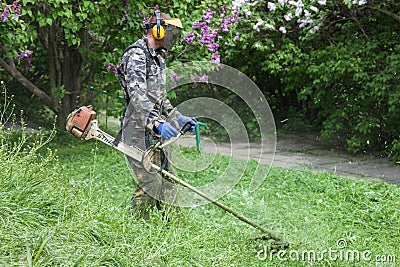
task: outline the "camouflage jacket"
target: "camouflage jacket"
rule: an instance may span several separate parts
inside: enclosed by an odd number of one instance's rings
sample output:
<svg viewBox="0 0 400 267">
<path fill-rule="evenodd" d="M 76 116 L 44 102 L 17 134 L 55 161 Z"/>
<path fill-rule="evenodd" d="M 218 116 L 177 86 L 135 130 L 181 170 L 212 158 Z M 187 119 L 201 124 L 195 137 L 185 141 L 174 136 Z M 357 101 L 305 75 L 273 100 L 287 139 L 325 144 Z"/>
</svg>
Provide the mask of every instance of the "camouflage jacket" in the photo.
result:
<svg viewBox="0 0 400 267">
<path fill-rule="evenodd" d="M 163 120 L 167 117 L 171 120 L 176 121 L 181 115 L 171 104 L 169 100 L 165 98 L 166 94 L 166 58 L 165 53 L 153 49 L 149 43 L 147 37 L 143 37 L 126 49 L 118 66 L 118 74 L 120 83 L 124 90 L 128 113 L 125 114 L 124 121 L 135 124 L 135 127 L 146 127 L 154 131 L 154 122 L 157 120 Z M 132 118 L 127 118 L 128 115 Z"/>
</svg>

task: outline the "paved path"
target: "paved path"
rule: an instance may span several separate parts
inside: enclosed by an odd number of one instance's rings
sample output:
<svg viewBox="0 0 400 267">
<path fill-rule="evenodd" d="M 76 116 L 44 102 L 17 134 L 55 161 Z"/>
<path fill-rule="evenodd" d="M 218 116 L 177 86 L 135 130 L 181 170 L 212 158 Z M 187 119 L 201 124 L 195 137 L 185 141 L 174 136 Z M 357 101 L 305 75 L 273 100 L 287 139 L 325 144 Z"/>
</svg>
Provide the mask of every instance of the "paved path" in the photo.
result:
<svg viewBox="0 0 400 267">
<path fill-rule="evenodd" d="M 282 138 L 278 138 L 276 154 L 273 165 L 275 166 L 291 168 L 301 168 L 305 166 L 311 167 L 317 171 L 324 170 L 341 175 L 342 176 L 370 181 L 385 182 L 400 185 L 400 165 L 395 165 L 387 158 L 380 158 L 369 156 L 357 156 L 341 153 L 323 150 L 316 140 L 309 137 L 302 138 L 297 136 L 290 135 Z"/>
<path fill-rule="evenodd" d="M 377 158 L 370 156 L 355 156 L 343 153 L 330 151 L 322 148 L 312 136 L 300 137 L 296 135 L 285 135 L 284 137 L 278 138 L 277 143 L 275 156 L 272 165 L 285 168 L 294 168 L 299 169 L 307 167 L 317 171 L 326 171 L 337 174 L 341 176 L 368 181 L 385 182 L 400 185 L 400 165 L 393 165 L 389 158 Z M 247 158 L 249 154 L 256 158 L 259 154 L 259 150 L 254 144 L 250 145 L 250 152 L 247 145 L 237 146 L 232 153 L 230 145 L 218 144 L 216 150 L 222 154 L 232 155 L 241 158 Z M 194 146 L 196 140 L 186 137 L 179 143 L 186 146 Z M 261 162 L 271 162 L 271 154 L 261 155 Z M 212 148 L 205 146 L 205 151 L 215 151 L 215 147 Z"/>
</svg>

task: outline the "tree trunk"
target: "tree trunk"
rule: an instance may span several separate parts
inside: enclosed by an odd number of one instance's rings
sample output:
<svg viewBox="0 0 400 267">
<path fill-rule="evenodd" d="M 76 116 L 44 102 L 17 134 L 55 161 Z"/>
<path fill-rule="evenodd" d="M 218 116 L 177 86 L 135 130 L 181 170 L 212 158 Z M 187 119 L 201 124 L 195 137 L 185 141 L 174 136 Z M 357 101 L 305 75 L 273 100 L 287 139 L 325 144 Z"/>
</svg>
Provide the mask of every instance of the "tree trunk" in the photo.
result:
<svg viewBox="0 0 400 267">
<path fill-rule="evenodd" d="M 47 49 L 48 53 L 49 77 L 49 83 L 51 91 L 57 91 L 57 95 L 51 93 L 52 101 L 60 106 L 56 113 L 57 115 L 57 126 L 64 127 L 68 114 L 79 104 L 79 100 L 82 90 L 81 91 L 82 80 L 81 78 L 83 61 L 81 56 L 77 47 L 73 46 L 68 46 L 68 43 L 65 39 L 61 38 L 63 31 L 59 26 L 59 22 L 54 21 L 52 25 L 48 27 L 47 37 L 48 39 L 48 45 Z"/>
<path fill-rule="evenodd" d="M 61 63 L 61 78 L 62 76 L 61 84 L 63 85 L 63 89 L 67 92 L 61 100 L 61 109 L 58 115 L 58 125 L 65 125 L 65 121 L 68 115 L 79 103 L 80 96 L 82 92 L 81 88 L 82 82 L 81 76 L 82 72 L 82 57 L 76 47 L 66 45 L 62 48 L 64 53 L 63 59 Z"/>
</svg>

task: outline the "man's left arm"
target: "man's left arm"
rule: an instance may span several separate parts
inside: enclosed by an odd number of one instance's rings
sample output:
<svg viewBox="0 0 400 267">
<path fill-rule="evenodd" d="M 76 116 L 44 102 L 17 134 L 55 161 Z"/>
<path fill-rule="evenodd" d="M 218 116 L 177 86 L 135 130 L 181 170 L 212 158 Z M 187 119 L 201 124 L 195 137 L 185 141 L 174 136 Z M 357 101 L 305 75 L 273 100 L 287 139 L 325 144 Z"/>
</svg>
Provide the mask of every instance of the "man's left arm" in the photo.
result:
<svg viewBox="0 0 400 267">
<path fill-rule="evenodd" d="M 169 120 L 177 122 L 180 127 L 184 126 L 188 121 L 192 124 L 191 131 L 192 133 L 194 130 L 196 122 L 193 118 L 182 115 L 177 109 L 176 107 L 173 107 L 169 100 L 170 99 L 165 98 L 162 104 L 162 115 L 166 116 Z"/>
</svg>

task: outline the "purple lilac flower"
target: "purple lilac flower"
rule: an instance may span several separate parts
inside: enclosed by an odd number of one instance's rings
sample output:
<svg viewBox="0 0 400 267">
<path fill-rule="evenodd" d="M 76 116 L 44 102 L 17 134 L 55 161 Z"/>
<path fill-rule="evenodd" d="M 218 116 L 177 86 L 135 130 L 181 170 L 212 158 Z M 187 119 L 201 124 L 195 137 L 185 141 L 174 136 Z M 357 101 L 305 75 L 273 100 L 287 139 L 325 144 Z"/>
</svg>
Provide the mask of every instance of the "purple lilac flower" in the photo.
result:
<svg viewBox="0 0 400 267">
<path fill-rule="evenodd" d="M 218 48 L 219 48 L 219 44 L 217 43 L 213 43 L 215 44 L 212 44 L 208 46 L 207 45 L 207 50 L 210 52 L 214 53 L 217 52 Z"/>
<path fill-rule="evenodd" d="M 180 80 L 182 78 L 176 74 L 171 74 L 170 77 L 171 80 L 176 81 Z"/>
<path fill-rule="evenodd" d="M 108 63 L 105 67 L 107 71 L 112 71 L 115 75 L 117 72 L 117 66 L 109 64 Z"/>
<path fill-rule="evenodd" d="M 231 27 L 230 22 L 229 20 L 226 20 L 225 16 L 222 20 L 222 23 L 220 27 L 223 33 L 224 32 L 228 32 Z"/>
<path fill-rule="evenodd" d="M 7 17 L 5 14 L 0 14 L 0 20 L 3 22 L 8 22 L 8 18 Z"/>
<path fill-rule="evenodd" d="M 220 14 L 222 15 L 226 13 L 228 9 L 228 6 L 227 5 L 223 5 L 221 6 L 221 10 Z"/>
<path fill-rule="evenodd" d="M 16 61 L 17 60 L 20 60 L 24 62 L 25 64 L 23 66 L 26 71 L 30 70 L 32 66 L 31 63 L 33 60 L 30 56 L 32 55 L 33 51 L 22 51 L 22 52 L 14 57 Z"/>
<path fill-rule="evenodd" d="M 199 24 L 200 31 L 202 35 L 209 33 L 210 29 L 205 22 L 203 22 Z"/>
<path fill-rule="evenodd" d="M 193 43 L 194 37 L 194 32 L 193 30 L 183 38 L 189 45 Z"/>
<path fill-rule="evenodd" d="M 211 58 L 211 64 L 219 64 L 220 62 L 220 56 L 218 52 L 219 51 L 216 51 Z"/>
<path fill-rule="evenodd" d="M 141 8 L 138 12 L 138 16 L 142 16 L 143 14 L 143 10 Z"/>
<path fill-rule="evenodd" d="M 218 29 L 214 29 L 214 30 L 210 32 L 208 27 L 207 26 L 207 31 L 205 30 L 201 31 L 201 35 L 202 34 L 200 42 L 204 45 L 209 44 L 211 44 L 215 38 L 218 32 Z"/>
<path fill-rule="evenodd" d="M 284 34 L 288 33 L 287 32 L 286 28 L 282 26 L 279 28 L 279 31 L 283 33 Z"/>
<path fill-rule="evenodd" d="M 21 3 L 20 5 L 18 1 L 14 1 L 12 5 L 13 13 L 14 11 L 15 16 L 19 16 L 21 13 Z"/>
<path fill-rule="evenodd" d="M 22 51 L 22 52 L 14 57 L 16 58 L 14 59 L 19 60 L 23 58 L 27 58 L 32 55 L 33 51 Z"/>
<path fill-rule="evenodd" d="M 154 8 L 154 12 L 155 11 L 159 10 L 159 7 L 157 3 Z"/>
<path fill-rule="evenodd" d="M 146 14 L 143 19 L 142 22 L 144 24 L 149 22 L 149 16 L 150 15 Z"/>
<path fill-rule="evenodd" d="M 208 23 L 210 23 L 212 18 L 213 18 L 213 16 L 215 13 L 215 11 L 211 11 L 211 10 L 212 9 L 208 8 L 206 13 L 202 16 L 202 19 Z"/>
<path fill-rule="evenodd" d="M 239 41 L 240 39 L 240 33 L 238 32 L 236 32 L 234 39 L 235 41 Z"/>
<path fill-rule="evenodd" d="M 128 0 L 122 0 L 122 7 L 125 8 L 128 6 Z"/>
<path fill-rule="evenodd" d="M 239 21 L 242 19 L 240 17 L 233 15 L 235 16 L 233 16 L 229 19 L 229 23 L 234 23 Z"/>
<path fill-rule="evenodd" d="M 220 27 L 223 33 L 224 32 L 228 32 L 232 26 L 231 24 L 237 22 L 241 20 L 241 19 L 238 15 L 239 10 L 237 9 L 236 9 L 231 17 L 224 17 L 222 18 L 222 22 Z"/>
<path fill-rule="evenodd" d="M 8 22 L 8 17 L 7 17 L 10 13 L 10 6 L 8 5 L 6 5 L 5 9 L 3 13 L 4 14 L 0 14 L 0 17 L 3 22 Z"/>
<path fill-rule="evenodd" d="M 197 20 L 192 23 L 192 28 L 197 28 L 201 25 L 200 24 L 199 20 Z"/>
<path fill-rule="evenodd" d="M 205 75 L 200 77 L 200 81 L 204 83 L 208 81 L 208 76 Z"/>
</svg>

